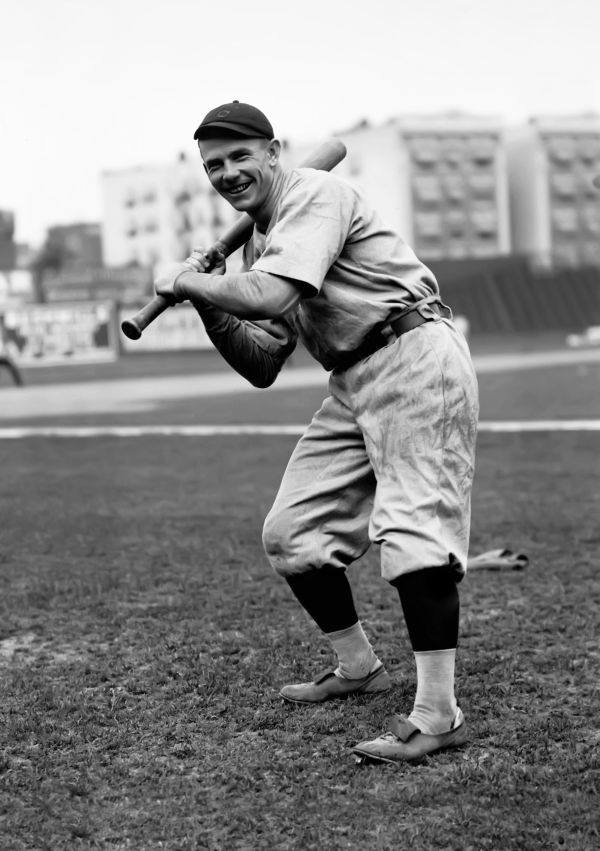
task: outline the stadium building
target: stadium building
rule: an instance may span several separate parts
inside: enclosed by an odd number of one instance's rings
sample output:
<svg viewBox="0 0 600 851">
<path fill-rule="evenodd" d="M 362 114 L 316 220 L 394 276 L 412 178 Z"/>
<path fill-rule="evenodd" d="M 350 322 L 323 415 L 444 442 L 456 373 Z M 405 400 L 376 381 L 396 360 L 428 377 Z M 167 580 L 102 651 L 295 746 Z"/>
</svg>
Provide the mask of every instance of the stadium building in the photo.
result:
<svg viewBox="0 0 600 851">
<path fill-rule="evenodd" d="M 238 215 L 210 186 L 198 158 L 191 159 L 181 153 L 177 161 L 167 164 L 139 166 L 118 170 L 105 171 L 102 175 L 103 205 L 103 239 L 105 264 L 109 266 L 137 265 L 152 268 L 157 262 L 183 259 L 190 254 L 193 247 L 208 247 Z"/>
<path fill-rule="evenodd" d="M 510 234 L 506 164 L 500 119 L 490 117 L 449 113 L 436 115 L 395 117 L 383 125 L 373 126 L 366 121 L 338 135 L 348 146 L 348 156 L 336 171 L 360 185 L 388 224 L 397 230 L 425 261 L 430 260 L 496 257 L 510 252 Z"/>
<path fill-rule="evenodd" d="M 512 241 L 514 251 L 529 257 L 534 264 L 541 267 L 559 267 L 600 266 L 600 208 L 597 191 L 591 180 L 600 173 L 600 116 L 592 114 L 583 116 L 533 117 L 527 125 L 513 128 L 507 133 L 507 151 L 509 171 Z"/>
</svg>

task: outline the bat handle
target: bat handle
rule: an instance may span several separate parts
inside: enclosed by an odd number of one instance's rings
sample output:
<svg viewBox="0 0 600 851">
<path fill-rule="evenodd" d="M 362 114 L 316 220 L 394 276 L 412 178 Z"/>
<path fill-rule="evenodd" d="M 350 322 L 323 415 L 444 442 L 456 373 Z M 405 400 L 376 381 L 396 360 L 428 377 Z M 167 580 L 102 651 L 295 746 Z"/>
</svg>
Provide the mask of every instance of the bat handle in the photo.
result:
<svg viewBox="0 0 600 851">
<path fill-rule="evenodd" d="M 123 320 L 121 324 L 121 329 L 125 336 L 132 340 L 138 340 L 147 326 L 151 323 L 168 308 L 177 303 L 157 294 L 153 299 L 139 310 L 133 317 Z M 222 255 L 227 256 L 232 250 L 227 241 L 227 235 L 210 247 L 207 252 L 209 262 L 206 271 L 210 271 Z M 253 224 L 252 219 L 243 215 L 243 219 L 248 219 L 250 230 L 247 234 L 248 223 L 244 222 L 246 229 L 244 235 L 249 238 Z M 234 234 L 234 227 L 228 233 L 232 240 L 241 229 L 239 221 Z"/>
<path fill-rule="evenodd" d="M 157 295 L 143 307 L 132 317 L 123 321 L 121 325 L 122 332 L 131 340 L 138 340 L 141 336 L 144 329 L 168 308 L 175 303 L 161 295 Z"/>
</svg>

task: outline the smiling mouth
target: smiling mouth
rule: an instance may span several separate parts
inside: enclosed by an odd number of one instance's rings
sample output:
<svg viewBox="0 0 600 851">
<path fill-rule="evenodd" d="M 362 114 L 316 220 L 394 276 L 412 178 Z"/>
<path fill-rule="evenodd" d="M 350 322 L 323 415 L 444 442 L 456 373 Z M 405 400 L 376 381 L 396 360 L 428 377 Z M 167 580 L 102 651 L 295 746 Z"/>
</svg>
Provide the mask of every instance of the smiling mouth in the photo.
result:
<svg viewBox="0 0 600 851">
<path fill-rule="evenodd" d="M 241 194 L 246 191 L 251 184 L 251 181 L 249 181 L 238 185 L 227 190 L 229 194 L 236 195 Z"/>
</svg>

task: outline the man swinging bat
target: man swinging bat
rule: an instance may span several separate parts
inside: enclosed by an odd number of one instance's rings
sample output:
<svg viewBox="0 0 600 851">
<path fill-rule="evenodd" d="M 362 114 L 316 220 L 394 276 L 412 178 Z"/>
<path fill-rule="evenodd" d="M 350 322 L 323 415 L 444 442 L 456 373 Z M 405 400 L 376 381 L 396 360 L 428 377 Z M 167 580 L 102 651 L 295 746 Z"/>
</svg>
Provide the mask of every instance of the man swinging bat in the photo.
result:
<svg viewBox="0 0 600 851">
<path fill-rule="evenodd" d="M 415 658 L 418 689 L 408 715 L 395 715 L 380 736 L 356 745 L 353 753 L 363 761 L 403 762 L 466 742 L 466 724 L 453 690 L 459 619 L 458 584 L 466 570 L 478 405 L 476 380 L 466 342 L 451 322 L 451 312 L 441 301 L 436 279 L 398 235 L 385 226 L 358 190 L 335 175 L 309 169 L 284 170 L 279 162 L 280 145 L 266 116 L 255 107 L 235 101 L 210 110 L 195 132 L 206 173 L 214 189 L 237 210 L 248 213 L 254 222 L 254 234 L 244 247 L 244 271 L 234 275 L 199 250 L 185 262 L 164 267 L 155 282 L 156 293 L 173 301 L 189 300 L 196 308 L 212 340 L 231 366 L 257 387 L 270 386 L 299 339 L 330 374 L 329 393 L 294 450 L 263 531 L 264 548 L 271 563 L 329 641 L 337 659 L 335 668 L 307 682 L 285 685 L 279 693 L 290 703 L 312 704 L 349 695 L 379 693 L 390 688 L 390 677 L 373 649 L 357 615 L 346 570 L 373 543 L 380 545 L 382 577 L 397 589 Z"/>
</svg>

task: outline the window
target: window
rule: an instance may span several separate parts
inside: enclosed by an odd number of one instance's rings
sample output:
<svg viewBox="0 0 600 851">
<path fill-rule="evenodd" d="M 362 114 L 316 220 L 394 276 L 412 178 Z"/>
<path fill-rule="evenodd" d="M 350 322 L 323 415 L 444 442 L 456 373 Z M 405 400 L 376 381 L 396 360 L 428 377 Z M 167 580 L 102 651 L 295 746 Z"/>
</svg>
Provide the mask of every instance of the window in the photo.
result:
<svg viewBox="0 0 600 851">
<path fill-rule="evenodd" d="M 487 210 L 485 211 L 473 211 L 471 217 L 471 222 L 472 230 L 477 239 L 487 241 L 496 239 L 497 235 L 497 215 L 495 210 Z"/>
<path fill-rule="evenodd" d="M 494 160 L 496 144 L 494 137 L 484 136 L 476 136 L 469 141 L 468 148 L 471 161 L 478 166 L 490 166 Z"/>
<path fill-rule="evenodd" d="M 183 189 L 175 194 L 173 197 L 174 203 L 179 206 L 185 204 L 191 200 L 191 194 L 187 189 Z"/>
<path fill-rule="evenodd" d="M 183 260 L 190 255 L 193 249 L 192 241 L 188 236 L 184 235 L 180 235 L 177 241 L 177 260 Z"/>
<path fill-rule="evenodd" d="M 451 137 L 444 140 L 441 153 L 444 162 L 452 168 L 456 168 L 466 159 L 467 151 L 466 145 L 462 139 L 458 137 Z"/>
<path fill-rule="evenodd" d="M 595 205 L 587 205 L 581 209 L 581 219 L 584 226 L 589 232 L 596 233 L 600 233 L 600 204 Z"/>
<path fill-rule="evenodd" d="M 576 194 L 576 187 L 575 176 L 571 173 L 566 173 L 562 174 L 553 174 L 550 181 L 552 191 L 554 195 L 560 198 L 573 198 Z"/>
<path fill-rule="evenodd" d="M 491 196 L 494 194 L 495 186 L 495 176 L 491 173 L 485 173 L 483 174 L 472 174 L 468 176 L 468 184 L 472 194 L 479 196 Z"/>
<path fill-rule="evenodd" d="M 581 185 L 582 193 L 586 198 L 591 199 L 597 204 L 600 203 L 600 197 L 598 188 L 594 185 L 593 180 L 596 174 L 591 175 L 586 175 L 582 178 Z"/>
<path fill-rule="evenodd" d="M 442 231 L 442 219 L 440 214 L 436 212 L 430 213 L 419 213 L 415 215 L 415 223 L 419 236 L 424 237 L 437 237 L 441 235 Z"/>
<path fill-rule="evenodd" d="M 556 230 L 563 233 L 572 233 L 576 231 L 578 226 L 577 216 L 575 208 L 571 207 L 556 208 L 552 213 L 552 218 L 553 224 Z"/>
<path fill-rule="evenodd" d="M 448 242 L 445 253 L 449 259 L 461 259 L 468 256 L 468 250 L 466 241 L 452 240 Z"/>
<path fill-rule="evenodd" d="M 413 160 L 418 166 L 428 168 L 434 165 L 438 161 L 440 154 L 440 147 L 438 138 L 427 136 L 421 137 L 414 137 L 411 142 L 410 146 Z"/>
<path fill-rule="evenodd" d="M 438 180 L 435 176 L 425 175 L 417 175 L 413 181 L 413 188 L 416 199 L 422 203 L 426 204 L 431 203 L 435 203 L 441 200 L 442 196 L 441 188 Z"/>
<path fill-rule="evenodd" d="M 463 235 L 466 231 L 467 221 L 466 217 L 463 211 L 449 211 L 446 216 L 446 227 L 447 233 L 454 237 Z"/>
<path fill-rule="evenodd" d="M 548 154 L 553 161 L 560 165 L 565 165 L 571 162 L 574 158 L 576 152 L 574 139 L 568 136 L 557 135 L 547 137 L 546 142 Z"/>
<path fill-rule="evenodd" d="M 579 139 L 577 147 L 580 158 L 587 164 L 591 164 L 597 161 L 600 157 L 600 136 L 596 136 L 595 134 L 587 134 Z"/>
<path fill-rule="evenodd" d="M 464 199 L 466 194 L 465 189 L 465 185 L 462 177 L 457 176 L 447 175 L 443 180 L 444 193 L 447 199 L 452 203 L 459 203 Z"/>
</svg>

